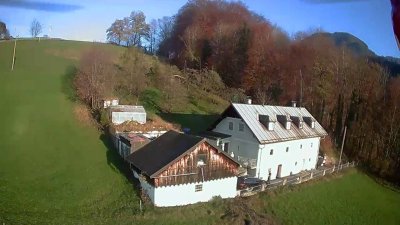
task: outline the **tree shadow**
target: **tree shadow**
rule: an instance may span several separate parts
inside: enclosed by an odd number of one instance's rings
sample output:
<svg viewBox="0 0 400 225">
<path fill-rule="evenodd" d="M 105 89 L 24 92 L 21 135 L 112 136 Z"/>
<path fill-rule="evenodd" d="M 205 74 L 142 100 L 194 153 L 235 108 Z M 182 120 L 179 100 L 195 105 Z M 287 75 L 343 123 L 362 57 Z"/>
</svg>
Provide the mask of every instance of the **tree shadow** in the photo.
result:
<svg viewBox="0 0 400 225">
<path fill-rule="evenodd" d="M 140 186 L 139 180 L 138 180 L 134 177 L 132 172 L 129 167 L 129 164 L 123 160 L 123 159 L 118 153 L 111 139 L 111 134 L 107 131 L 103 131 L 106 133 L 102 133 L 99 138 L 107 149 L 106 154 L 107 159 L 107 163 L 113 170 L 117 171 L 125 176 L 127 180 L 134 188 L 135 193 L 139 198 L 141 197 Z"/>
<path fill-rule="evenodd" d="M 181 125 L 182 129 L 188 128 L 190 129 L 190 133 L 196 133 L 207 130 L 219 117 L 221 115 L 213 114 L 209 115 L 201 114 L 194 114 L 174 113 L 159 113 L 158 115 L 163 119 L 168 122 L 177 124 Z"/>
<path fill-rule="evenodd" d="M 74 102 L 78 99 L 77 98 L 76 92 L 74 89 L 73 83 L 75 76 L 77 72 L 77 68 L 75 66 L 71 65 L 69 65 L 66 69 L 65 73 L 64 74 L 61 79 L 61 91 L 66 97 L 69 101 Z"/>
</svg>

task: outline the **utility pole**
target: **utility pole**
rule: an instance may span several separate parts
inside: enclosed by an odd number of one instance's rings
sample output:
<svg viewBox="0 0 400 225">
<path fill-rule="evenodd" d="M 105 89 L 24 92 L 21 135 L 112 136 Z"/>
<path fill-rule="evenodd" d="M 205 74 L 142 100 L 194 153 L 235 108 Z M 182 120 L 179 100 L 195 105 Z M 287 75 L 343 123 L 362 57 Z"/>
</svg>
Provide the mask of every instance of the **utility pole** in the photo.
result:
<svg viewBox="0 0 400 225">
<path fill-rule="evenodd" d="M 13 71 L 15 62 L 16 47 L 17 43 L 17 38 L 15 38 L 14 48 L 13 53 L 12 64 L 11 71 Z"/>
<path fill-rule="evenodd" d="M 300 79 L 301 77 L 300 84 L 300 102 L 299 107 L 302 107 L 303 91 L 303 77 L 301 69 L 300 70 Z"/>
<path fill-rule="evenodd" d="M 340 168 L 342 156 L 344 144 L 346 137 L 347 126 L 345 126 L 343 139 L 342 140 L 341 150 L 340 154 L 338 170 Z"/>
</svg>

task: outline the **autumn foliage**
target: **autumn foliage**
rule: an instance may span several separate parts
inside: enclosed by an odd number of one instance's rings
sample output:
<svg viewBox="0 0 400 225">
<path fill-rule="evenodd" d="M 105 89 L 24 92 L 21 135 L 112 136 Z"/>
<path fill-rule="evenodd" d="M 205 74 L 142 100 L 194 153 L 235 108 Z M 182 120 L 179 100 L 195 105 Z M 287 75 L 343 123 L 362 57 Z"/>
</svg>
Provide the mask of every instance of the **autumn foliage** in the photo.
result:
<svg viewBox="0 0 400 225">
<path fill-rule="evenodd" d="M 215 70 L 228 87 L 243 89 L 256 103 L 285 105 L 295 99 L 300 105 L 309 109 L 328 131 L 334 143 L 339 146 L 343 137 L 344 127 L 349 127 L 344 151 L 350 158 L 360 161 L 373 172 L 392 180 L 400 180 L 400 128 L 399 95 L 400 91 L 399 78 L 394 78 L 389 75 L 385 68 L 373 63 L 366 57 L 358 56 L 344 47 L 337 47 L 331 39 L 317 31 L 299 33 L 290 38 L 278 27 L 273 25 L 264 18 L 248 10 L 244 4 L 237 2 L 202 0 L 192 0 L 182 7 L 174 18 L 172 31 L 169 37 L 160 41 L 158 53 L 182 69 Z"/>
</svg>

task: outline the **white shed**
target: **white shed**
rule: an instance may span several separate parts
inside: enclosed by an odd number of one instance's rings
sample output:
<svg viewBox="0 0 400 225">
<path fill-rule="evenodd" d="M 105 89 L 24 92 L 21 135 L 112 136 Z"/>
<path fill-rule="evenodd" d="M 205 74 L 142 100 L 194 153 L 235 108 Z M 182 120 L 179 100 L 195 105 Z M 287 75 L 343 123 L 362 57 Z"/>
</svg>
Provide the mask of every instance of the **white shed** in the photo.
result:
<svg viewBox="0 0 400 225">
<path fill-rule="evenodd" d="M 112 123 L 117 125 L 123 123 L 127 121 L 135 121 L 141 124 L 145 124 L 146 122 L 146 114 L 145 110 L 143 106 L 122 105 L 118 105 L 116 106 L 110 106 L 110 115 Z"/>
</svg>

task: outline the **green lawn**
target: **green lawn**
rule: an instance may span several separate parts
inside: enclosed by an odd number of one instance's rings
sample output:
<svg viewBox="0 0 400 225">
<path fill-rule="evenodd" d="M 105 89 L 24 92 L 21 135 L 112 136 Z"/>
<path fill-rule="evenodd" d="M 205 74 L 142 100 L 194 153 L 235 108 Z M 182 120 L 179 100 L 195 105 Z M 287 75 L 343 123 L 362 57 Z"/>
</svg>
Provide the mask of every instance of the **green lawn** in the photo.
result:
<svg viewBox="0 0 400 225">
<path fill-rule="evenodd" d="M 66 93 L 68 88 L 62 83 L 84 48 L 88 48 L 91 44 L 82 42 L 48 41 L 35 42 L 31 41 L 19 41 L 17 49 L 17 59 L 14 72 L 10 72 L 12 47 L 14 43 L 8 42 L 0 43 L 0 185 L 0 222 L 16 224 L 45 224 L 52 223 L 56 224 L 96 222 L 106 222 L 129 216 L 137 209 L 138 199 L 132 190 L 132 186 L 118 168 L 120 164 L 119 159 L 111 152 L 107 148 L 100 139 L 100 133 L 94 129 L 78 123 L 73 113 L 73 103 L 68 98 Z M 105 45 L 101 47 L 108 48 L 117 54 L 119 49 Z"/>
<path fill-rule="evenodd" d="M 396 192 L 384 187 L 377 183 L 366 175 L 355 170 L 351 170 L 342 177 L 308 184 L 304 184 L 293 189 L 286 188 L 275 196 L 267 195 L 262 195 L 261 199 L 266 202 L 265 211 L 274 214 L 282 224 L 330 224 L 334 225 L 341 224 L 383 224 L 387 225 L 392 224 L 400 224 L 400 191 Z"/>
</svg>

